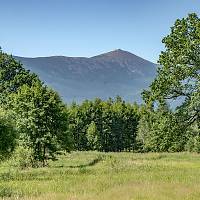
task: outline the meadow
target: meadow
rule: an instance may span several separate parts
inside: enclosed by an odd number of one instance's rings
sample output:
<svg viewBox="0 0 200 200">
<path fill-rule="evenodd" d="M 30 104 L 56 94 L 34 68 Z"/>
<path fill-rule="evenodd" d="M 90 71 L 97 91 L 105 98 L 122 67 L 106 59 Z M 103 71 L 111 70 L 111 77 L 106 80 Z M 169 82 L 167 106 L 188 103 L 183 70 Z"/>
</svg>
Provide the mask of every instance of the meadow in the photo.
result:
<svg viewBox="0 0 200 200">
<path fill-rule="evenodd" d="M 150 153 L 146 154 L 134 153 L 110 153 L 88 152 L 73 152 L 65 155 L 61 155 L 57 161 L 48 163 L 50 167 L 42 168 L 19 169 L 18 167 L 12 166 L 12 162 L 1 163 L 0 172 L 0 199 L 6 199 L 39 200 L 127 200 L 200 200 L 200 157 L 198 154 L 186 153 Z"/>
</svg>

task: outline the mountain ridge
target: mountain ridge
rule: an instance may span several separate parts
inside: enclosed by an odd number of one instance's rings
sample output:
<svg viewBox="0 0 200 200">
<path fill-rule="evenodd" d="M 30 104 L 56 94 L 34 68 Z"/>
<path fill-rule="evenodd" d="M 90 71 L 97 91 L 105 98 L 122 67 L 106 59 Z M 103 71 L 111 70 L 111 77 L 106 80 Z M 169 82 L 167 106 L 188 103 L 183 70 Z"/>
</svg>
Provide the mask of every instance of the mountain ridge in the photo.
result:
<svg viewBox="0 0 200 200">
<path fill-rule="evenodd" d="M 127 51 L 118 49 L 105 53 L 90 57 L 77 57 L 59 56 L 37 57 L 30 58 L 15 56 L 15 58 L 21 62 L 26 68 L 39 75 L 40 78 L 48 85 L 59 92 L 62 97 L 66 102 L 77 101 L 81 101 L 87 98 L 88 99 L 99 97 L 106 100 L 109 97 L 113 97 L 120 94 L 125 100 L 132 101 L 141 101 L 140 93 L 143 88 L 146 88 L 155 76 L 156 68 L 156 64 L 153 63 Z"/>
<path fill-rule="evenodd" d="M 20 58 L 36 59 L 39 58 L 65 58 L 82 59 L 88 59 L 101 58 L 99 57 L 114 55 L 112 56 L 116 55 L 114 56 L 125 55 L 134 56 L 138 58 L 151 63 L 156 65 L 156 63 L 149 61 L 148 60 L 141 57 L 128 51 L 127 51 L 120 49 L 116 49 L 105 53 L 103 53 L 93 56 L 88 57 L 84 56 L 72 56 L 58 55 L 42 56 L 38 56 L 32 57 L 16 55 L 13 57 Z"/>
</svg>

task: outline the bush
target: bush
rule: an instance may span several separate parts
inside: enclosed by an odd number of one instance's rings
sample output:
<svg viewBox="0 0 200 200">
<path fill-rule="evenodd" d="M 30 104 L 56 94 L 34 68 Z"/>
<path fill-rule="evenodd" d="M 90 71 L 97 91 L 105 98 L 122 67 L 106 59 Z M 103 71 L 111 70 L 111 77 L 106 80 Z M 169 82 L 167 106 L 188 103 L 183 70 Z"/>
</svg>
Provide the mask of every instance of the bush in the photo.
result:
<svg viewBox="0 0 200 200">
<path fill-rule="evenodd" d="M 34 167 L 35 163 L 33 162 L 33 158 L 32 156 L 33 154 L 31 150 L 22 146 L 18 146 L 20 147 L 17 147 L 10 161 L 11 163 L 11 165 L 13 165 L 22 169 L 28 168 L 30 167 Z"/>
<path fill-rule="evenodd" d="M 200 136 L 194 136 L 194 137 L 189 139 L 187 144 L 186 145 L 186 150 L 190 152 L 195 152 L 200 153 Z"/>
</svg>

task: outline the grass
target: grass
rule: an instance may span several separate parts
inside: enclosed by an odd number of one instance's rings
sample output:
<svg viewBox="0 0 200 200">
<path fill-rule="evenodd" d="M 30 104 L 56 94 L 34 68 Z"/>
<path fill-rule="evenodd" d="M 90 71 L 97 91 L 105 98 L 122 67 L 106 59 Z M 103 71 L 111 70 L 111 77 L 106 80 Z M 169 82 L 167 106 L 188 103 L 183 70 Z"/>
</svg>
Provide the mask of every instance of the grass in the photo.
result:
<svg viewBox="0 0 200 200">
<path fill-rule="evenodd" d="M 0 169 L 0 199 L 41 200 L 200 200 L 200 155 L 188 153 L 152 153 L 146 154 L 124 153 L 110 153 L 88 152 L 74 152 L 65 156 L 61 156 L 57 162 L 50 162 L 48 168 L 44 168 L 20 170 L 18 168 L 10 166 L 6 163 L 2 163 Z"/>
</svg>

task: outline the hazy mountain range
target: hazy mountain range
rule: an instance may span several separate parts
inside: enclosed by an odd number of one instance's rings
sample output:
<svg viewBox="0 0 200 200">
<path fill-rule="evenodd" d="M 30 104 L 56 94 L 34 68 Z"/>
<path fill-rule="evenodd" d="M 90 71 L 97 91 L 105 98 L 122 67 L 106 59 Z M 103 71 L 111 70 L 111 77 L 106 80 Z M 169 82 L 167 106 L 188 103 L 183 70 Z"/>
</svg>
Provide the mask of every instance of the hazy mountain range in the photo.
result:
<svg viewBox="0 0 200 200">
<path fill-rule="evenodd" d="M 71 102 L 74 100 L 79 102 L 85 99 L 91 99 L 98 97 L 105 99 L 118 95 L 122 96 L 125 100 L 133 102 L 141 100 L 140 94 L 142 90 L 148 86 L 155 76 L 156 70 L 156 64 L 152 63 L 129 52 L 118 49 L 113 51 L 89 58 L 85 57 L 74 57 L 58 56 L 44 57 L 28 58 L 15 56 L 15 58 L 21 62 L 24 66 L 26 68 L 39 75 L 40 78 L 48 85 L 57 91 L 66 102 Z"/>
</svg>

